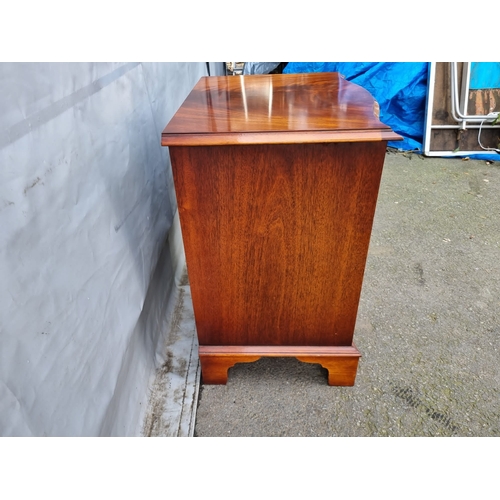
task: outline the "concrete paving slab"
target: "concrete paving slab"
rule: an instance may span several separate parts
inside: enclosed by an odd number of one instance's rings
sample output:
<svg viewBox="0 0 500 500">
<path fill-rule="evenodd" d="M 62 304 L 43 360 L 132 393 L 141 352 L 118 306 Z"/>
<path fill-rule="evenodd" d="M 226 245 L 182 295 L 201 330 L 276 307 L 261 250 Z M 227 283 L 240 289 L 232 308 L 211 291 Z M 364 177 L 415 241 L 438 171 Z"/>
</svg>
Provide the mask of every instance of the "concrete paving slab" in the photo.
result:
<svg viewBox="0 0 500 500">
<path fill-rule="evenodd" d="M 362 354 L 355 387 L 349 388 L 326 386 L 326 371 L 319 366 L 284 358 L 262 359 L 255 363 L 237 365 L 229 371 L 229 380 L 226 386 L 201 385 L 195 431 L 195 436 L 499 436 L 500 429 L 500 163 L 454 159 L 424 158 L 412 154 L 387 153 L 374 224 L 354 339 Z"/>
<path fill-rule="evenodd" d="M 176 302 L 172 315 L 171 322 L 164 348 L 164 364 L 157 370 L 149 399 L 148 408 L 143 427 L 143 435 L 147 437 L 192 437 L 194 433 L 196 409 L 200 379 L 200 368 L 198 356 L 198 343 L 196 335 L 190 288 L 187 282 L 186 273 L 177 290 Z"/>
</svg>

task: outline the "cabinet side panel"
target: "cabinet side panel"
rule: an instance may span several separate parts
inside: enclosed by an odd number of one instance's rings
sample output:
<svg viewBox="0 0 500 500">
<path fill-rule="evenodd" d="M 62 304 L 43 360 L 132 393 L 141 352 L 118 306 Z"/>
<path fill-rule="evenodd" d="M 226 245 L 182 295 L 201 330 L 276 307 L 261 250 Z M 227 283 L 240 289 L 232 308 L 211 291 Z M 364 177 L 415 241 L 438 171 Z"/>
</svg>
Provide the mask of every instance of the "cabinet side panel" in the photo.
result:
<svg viewBox="0 0 500 500">
<path fill-rule="evenodd" d="M 174 177 L 199 340 L 202 345 L 351 345 L 376 202 L 384 158 L 386 143 L 359 143 L 194 147 L 171 147 Z"/>
</svg>

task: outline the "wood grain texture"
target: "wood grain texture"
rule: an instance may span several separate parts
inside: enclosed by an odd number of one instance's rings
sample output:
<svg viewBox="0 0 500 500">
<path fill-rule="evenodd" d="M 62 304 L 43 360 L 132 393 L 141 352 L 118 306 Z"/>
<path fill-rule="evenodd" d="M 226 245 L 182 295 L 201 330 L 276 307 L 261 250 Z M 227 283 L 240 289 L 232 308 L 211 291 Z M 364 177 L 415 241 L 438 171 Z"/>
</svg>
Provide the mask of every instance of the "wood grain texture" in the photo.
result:
<svg viewBox="0 0 500 500">
<path fill-rule="evenodd" d="M 203 384 L 226 384 L 228 379 L 228 369 L 239 363 L 255 362 L 262 357 L 294 357 L 303 362 L 321 364 L 328 372 L 328 384 L 332 386 L 354 386 L 360 354 L 356 347 L 352 345 L 343 347 L 297 346 L 281 346 L 277 347 L 267 346 L 200 346 L 199 351 L 202 370 Z"/>
<path fill-rule="evenodd" d="M 375 111 L 376 106 L 372 97 L 365 89 L 343 79 L 336 73 L 310 73 L 304 74 L 270 75 L 252 75 L 237 77 L 205 77 L 200 80 L 162 133 L 162 146 L 189 146 L 235 144 L 270 144 L 362 141 L 382 141 L 403 139 L 380 121 Z"/>
<path fill-rule="evenodd" d="M 351 346 L 376 202 L 385 153 L 386 142 L 375 143 L 351 143 L 201 147 L 171 147 L 170 150 L 197 328 L 200 345 L 284 345 Z"/>
</svg>

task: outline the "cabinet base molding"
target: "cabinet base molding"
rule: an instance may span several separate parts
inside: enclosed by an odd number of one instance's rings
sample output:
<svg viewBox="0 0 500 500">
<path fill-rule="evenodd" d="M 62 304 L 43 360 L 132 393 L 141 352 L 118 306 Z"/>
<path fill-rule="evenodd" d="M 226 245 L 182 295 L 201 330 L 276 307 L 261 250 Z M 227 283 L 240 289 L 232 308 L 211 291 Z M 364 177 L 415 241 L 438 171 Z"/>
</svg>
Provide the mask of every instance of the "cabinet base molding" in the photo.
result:
<svg viewBox="0 0 500 500">
<path fill-rule="evenodd" d="M 232 367 L 237 363 L 247 363 L 254 362 L 263 357 L 293 357 L 302 362 L 319 364 L 328 371 L 328 386 L 354 386 L 358 363 L 361 354 L 354 345 L 348 346 L 199 346 L 199 355 L 202 372 L 202 380 L 204 384 L 226 384 L 228 379 L 228 369 Z"/>
</svg>

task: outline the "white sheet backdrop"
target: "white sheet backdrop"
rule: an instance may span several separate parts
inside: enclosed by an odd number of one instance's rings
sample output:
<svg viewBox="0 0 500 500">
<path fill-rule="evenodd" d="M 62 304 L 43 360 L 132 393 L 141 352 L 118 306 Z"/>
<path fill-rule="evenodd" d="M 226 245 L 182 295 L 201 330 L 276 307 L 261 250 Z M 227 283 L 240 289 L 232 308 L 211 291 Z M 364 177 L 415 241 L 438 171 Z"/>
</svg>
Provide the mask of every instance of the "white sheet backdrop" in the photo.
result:
<svg viewBox="0 0 500 500">
<path fill-rule="evenodd" d="M 160 133 L 200 77 L 208 74 L 204 63 L 0 63 L 0 436 L 62 436 L 139 435 L 155 367 L 161 363 L 161 349 L 172 302 L 175 269 L 181 256 L 172 259 L 166 242 L 176 208 L 167 148 L 160 147 Z M 161 254 L 160 278 L 151 282 Z M 221 71 L 222 65 L 212 64 L 212 75 Z"/>
</svg>

